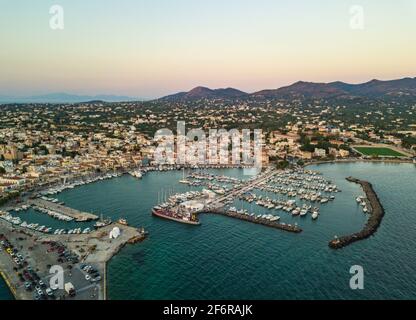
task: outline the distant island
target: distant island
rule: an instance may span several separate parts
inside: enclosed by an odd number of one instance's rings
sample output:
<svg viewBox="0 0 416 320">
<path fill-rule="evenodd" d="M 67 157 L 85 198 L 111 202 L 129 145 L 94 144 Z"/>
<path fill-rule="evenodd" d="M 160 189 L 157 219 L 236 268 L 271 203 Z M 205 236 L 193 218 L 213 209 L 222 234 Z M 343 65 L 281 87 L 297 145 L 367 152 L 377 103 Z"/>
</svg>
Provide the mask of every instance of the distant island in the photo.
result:
<svg viewBox="0 0 416 320">
<path fill-rule="evenodd" d="M 64 103 L 79 103 L 93 101 L 113 102 L 136 101 L 145 100 L 140 98 L 134 97 L 123 96 L 113 95 L 99 95 L 93 96 L 83 95 L 79 95 L 63 93 L 53 93 L 49 94 L 33 96 L 22 97 L 6 96 L 0 96 L 0 103 Z"/>
</svg>

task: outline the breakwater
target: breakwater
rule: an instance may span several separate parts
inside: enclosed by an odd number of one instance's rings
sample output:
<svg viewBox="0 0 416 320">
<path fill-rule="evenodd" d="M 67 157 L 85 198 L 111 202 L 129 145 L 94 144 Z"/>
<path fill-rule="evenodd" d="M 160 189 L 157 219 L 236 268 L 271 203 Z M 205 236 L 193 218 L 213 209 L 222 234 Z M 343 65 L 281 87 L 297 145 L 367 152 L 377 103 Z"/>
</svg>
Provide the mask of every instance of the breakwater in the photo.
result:
<svg viewBox="0 0 416 320">
<path fill-rule="evenodd" d="M 359 184 L 361 185 L 371 206 L 370 216 L 364 228 L 360 232 L 356 233 L 333 240 L 329 242 L 329 246 L 334 249 L 340 249 L 349 245 L 355 242 L 366 239 L 373 235 L 377 230 L 381 223 L 385 213 L 384 209 L 371 183 L 351 177 L 347 177 L 347 181 Z"/>
</svg>

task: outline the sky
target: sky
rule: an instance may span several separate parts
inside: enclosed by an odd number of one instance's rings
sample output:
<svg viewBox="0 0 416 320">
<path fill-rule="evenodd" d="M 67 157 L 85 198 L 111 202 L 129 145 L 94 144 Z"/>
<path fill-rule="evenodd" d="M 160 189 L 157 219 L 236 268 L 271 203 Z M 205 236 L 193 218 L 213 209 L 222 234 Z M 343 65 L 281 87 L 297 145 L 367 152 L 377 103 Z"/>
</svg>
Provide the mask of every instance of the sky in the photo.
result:
<svg viewBox="0 0 416 320">
<path fill-rule="evenodd" d="M 0 96 L 23 96 L 61 92 L 92 95 L 101 94 L 127 95 L 132 97 L 153 98 L 199 86 L 215 88 L 233 87 L 249 92 L 288 85 L 299 80 L 320 82 L 341 81 L 356 83 L 377 79 L 393 79 L 416 75 L 416 0 L 164 0 L 0 0 Z M 50 8 L 53 4 L 63 7 L 64 27 L 61 31 L 50 28 Z M 363 9 L 363 20 L 353 7 L 358 6 Z"/>
</svg>

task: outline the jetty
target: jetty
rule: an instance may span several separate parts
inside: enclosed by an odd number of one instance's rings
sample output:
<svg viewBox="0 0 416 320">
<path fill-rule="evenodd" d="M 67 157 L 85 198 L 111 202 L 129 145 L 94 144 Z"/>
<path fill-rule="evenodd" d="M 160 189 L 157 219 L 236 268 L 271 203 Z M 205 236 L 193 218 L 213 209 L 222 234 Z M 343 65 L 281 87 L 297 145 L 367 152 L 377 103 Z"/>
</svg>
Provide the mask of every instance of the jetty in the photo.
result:
<svg viewBox="0 0 416 320">
<path fill-rule="evenodd" d="M 359 184 L 361 185 L 371 206 L 370 216 L 366 224 L 363 229 L 359 232 L 346 236 L 341 237 L 333 240 L 329 242 L 329 247 L 333 249 L 340 249 L 345 247 L 355 242 L 360 241 L 366 239 L 370 237 L 376 233 L 381 223 L 385 213 L 384 209 L 371 183 L 351 177 L 347 177 L 347 181 Z"/>
<path fill-rule="evenodd" d="M 28 204 L 32 206 L 55 212 L 73 218 L 77 222 L 85 222 L 89 221 L 98 220 L 99 218 L 98 216 L 90 213 L 84 212 L 55 203 L 45 200 L 39 198 L 35 199 L 28 200 Z"/>
<path fill-rule="evenodd" d="M 246 215 L 235 212 L 231 212 L 226 210 L 218 209 L 213 210 L 209 210 L 208 214 L 215 214 L 224 216 L 245 221 L 265 226 L 285 231 L 295 233 L 301 233 L 303 230 L 299 227 L 297 225 L 293 225 L 282 223 L 275 221 L 271 221 L 263 218 L 259 218 Z"/>
</svg>

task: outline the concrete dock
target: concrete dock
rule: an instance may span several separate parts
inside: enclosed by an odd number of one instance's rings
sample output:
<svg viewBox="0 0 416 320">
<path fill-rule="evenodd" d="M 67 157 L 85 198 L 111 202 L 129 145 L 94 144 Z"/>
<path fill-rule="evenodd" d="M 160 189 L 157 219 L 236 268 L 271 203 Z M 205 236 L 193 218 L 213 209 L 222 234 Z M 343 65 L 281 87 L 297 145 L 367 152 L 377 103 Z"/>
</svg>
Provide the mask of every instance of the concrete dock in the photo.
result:
<svg viewBox="0 0 416 320">
<path fill-rule="evenodd" d="M 284 231 L 295 233 L 301 233 L 303 230 L 299 227 L 295 225 L 290 225 L 281 223 L 277 221 L 271 221 L 266 219 L 253 217 L 237 213 L 238 212 L 231 212 L 219 209 L 215 210 L 212 210 L 208 213 L 212 214 L 216 214 L 228 217 L 245 221 L 265 226 L 277 229 Z"/>
<path fill-rule="evenodd" d="M 28 204 L 34 206 L 44 209 L 53 211 L 72 218 L 77 222 L 83 222 L 97 220 L 100 218 L 98 216 L 90 213 L 84 212 L 74 209 L 42 199 L 33 199 L 27 201 Z"/>
</svg>

